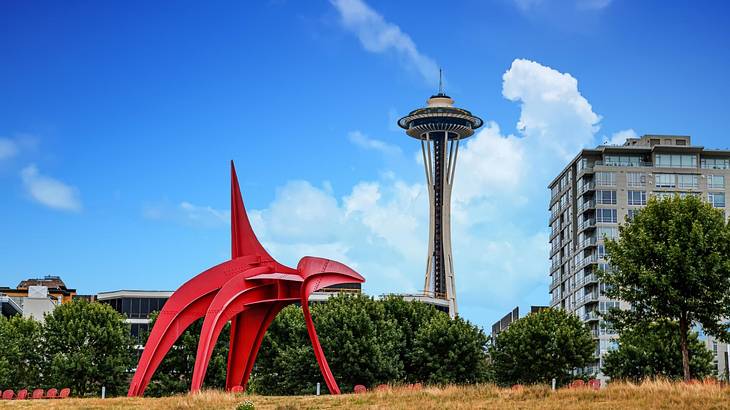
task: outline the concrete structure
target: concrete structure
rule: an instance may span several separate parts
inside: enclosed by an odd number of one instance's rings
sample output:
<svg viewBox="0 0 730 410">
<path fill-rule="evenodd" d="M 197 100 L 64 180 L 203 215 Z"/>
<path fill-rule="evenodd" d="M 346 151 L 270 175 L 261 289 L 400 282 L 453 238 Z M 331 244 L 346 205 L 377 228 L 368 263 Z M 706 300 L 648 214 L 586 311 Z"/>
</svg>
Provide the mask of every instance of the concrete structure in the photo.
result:
<svg viewBox="0 0 730 410">
<path fill-rule="evenodd" d="M 706 348 L 713 353 L 714 358 L 713 360 L 713 364 L 716 370 L 718 378 L 726 381 L 730 380 L 728 372 L 730 369 L 729 363 L 730 355 L 730 344 L 722 342 L 714 337 L 704 333 L 701 327 L 699 329 L 695 329 L 699 335 L 699 339 L 704 343 Z"/>
<path fill-rule="evenodd" d="M 500 333 L 508 329 L 510 325 L 514 322 L 519 319 L 519 307 L 515 307 L 514 309 L 492 325 L 491 335 L 493 339 Z M 535 313 L 548 308 L 547 306 L 530 306 L 530 314 Z"/>
<path fill-rule="evenodd" d="M 118 291 L 100 292 L 96 297 L 97 302 L 107 304 L 126 317 L 126 322 L 131 325 L 131 334 L 140 344 L 145 341 L 140 339 L 149 332 L 150 314 L 155 311 L 159 312 L 173 292 L 169 291 L 137 290 L 116 290 Z"/>
<path fill-rule="evenodd" d="M 597 312 L 605 312 L 612 307 L 628 308 L 626 303 L 607 299 L 604 295 L 604 286 L 596 279 L 595 272 L 599 269 L 607 269 L 603 237 L 617 237 L 618 223 L 632 217 L 633 213 L 645 205 L 649 196 L 698 195 L 720 209 L 725 209 L 730 179 L 730 151 L 710 150 L 691 145 L 690 136 L 645 135 L 640 138 L 631 138 L 622 146 L 601 145 L 594 149 L 584 149 L 571 161 L 549 185 L 551 196 L 549 206 L 550 246 L 551 306 L 574 312 L 590 326 L 596 342 L 596 361 L 584 371 L 599 374 L 603 354 L 614 347 L 616 335 L 612 330 L 603 327 Z"/>
<path fill-rule="evenodd" d="M 64 282 L 57 276 L 46 276 L 42 278 L 27 279 L 20 282 L 15 288 L 5 287 L 0 287 L 0 304 L 2 304 L 2 311 L 3 315 L 16 314 L 21 314 L 25 317 L 29 317 L 39 321 L 43 321 L 44 315 L 54 310 L 58 305 L 72 300 L 76 295 L 76 290 L 67 288 Z"/>
<path fill-rule="evenodd" d="M 482 126 L 483 121 L 466 110 L 454 107 L 453 100 L 441 91 L 427 100 L 427 107 L 416 109 L 398 121 L 398 125 L 405 130 L 408 135 L 421 141 L 421 145 L 428 189 L 430 208 L 430 225 L 424 289 L 423 295 L 403 295 L 406 300 L 417 300 L 432 304 L 441 309 L 446 306 L 451 317 L 455 317 L 458 311 L 456 298 L 450 227 L 450 201 L 460 141 L 472 135 L 476 129 Z"/>
</svg>

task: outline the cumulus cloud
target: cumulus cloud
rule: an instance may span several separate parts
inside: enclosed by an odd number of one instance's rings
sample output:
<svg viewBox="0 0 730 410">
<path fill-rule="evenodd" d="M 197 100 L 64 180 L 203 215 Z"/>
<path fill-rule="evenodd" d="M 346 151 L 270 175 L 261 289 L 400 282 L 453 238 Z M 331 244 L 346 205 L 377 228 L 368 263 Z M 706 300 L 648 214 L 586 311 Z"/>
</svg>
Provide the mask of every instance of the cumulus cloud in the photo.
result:
<svg viewBox="0 0 730 410">
<path fill-rule="evenodd" d="M 43 205 L 54 209 L 79 212 L 82 208 L 77 189 L 51 177 L 41 175 L 38 168 L 32 164 L 21 170 L 21 178 L 24 186 L 27 192 L 33 200 Z"/>
<path fill-rule="evenodd" d="M 378 139 L 371 138 L 359 131 L 353 131 L 347 134 L 350 142 L 364 149 L 377 151 L 387 155 L 396 155 L 401 153 L 401 149 L 396 145 L 390 144 Z"/>
<path fill-rule="evenodd" d="M 608 139 L 604 142 L 608 145 L 622 145 L 629 138 L 637 138 L 638 136 L 636 132 L 632 129 L 625 129 L 627 130 L 622 130 L 615 133 Z"/>
<path fill-rule="evenodd" d="M 19 150 L 18 145 L 14 140 L 6 138 L 0 138 L 0 160 L 3 160 L 11 158 L 18 154 Z"/>
<path fill-rule="evenodd" d="M 338 10 L 341 22 L 345 28 L 357 35 L 362 46 L 368 51 L 375 53 L 393 52 L 401 59 L 408 68 L 417 71 L 428 84 L 435 84 L 438 78 L 438 66 L 433 60 L 419 51 L 411 37 L 394 24 L 385 20 L 382 16 L 361 0 L 331 0 L 332 5 Z"/>
<path fill-rule="evenodd" d="M 593 111 L 591 105 L 578 89 L 578 81 L 568 73 L 562 73 L 554 69 L 526 59 L 516 59 L 503 77 L 503 97 L 521 104 L 521 113 L 517 128 L 524 136 L 530 138 L 543 149 L 552 151 L 565 160 L 572 158 L 577 150 L 593 143 L 595 134 L 598 130 L 601 117 Z"/>
</svg>

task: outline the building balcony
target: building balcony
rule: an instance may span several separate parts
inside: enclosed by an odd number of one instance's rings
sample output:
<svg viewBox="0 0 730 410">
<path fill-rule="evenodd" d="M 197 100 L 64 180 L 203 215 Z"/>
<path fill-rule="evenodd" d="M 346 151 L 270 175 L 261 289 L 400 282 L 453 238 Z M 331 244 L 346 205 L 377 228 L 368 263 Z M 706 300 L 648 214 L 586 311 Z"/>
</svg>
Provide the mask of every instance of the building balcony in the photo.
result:
<svg viewBox="0 0 730 410">
<path fill-rule="evenodd" d="M 595 190 L 595 183 L 593 182 L 587 182 L 589 183 L 585 183 L 577 188 L 577 195 L 579 196 L 586 192 L 593 191 Z"/>
<path fill-rule="evenodd" d="M 578 251 L 582 250 L 589 247 L 593 247 L 597 245 L 597 239 L 594 237 L 590 237 L 586 238 L 582 241 L 578 243 L 577 250 Z"/>
<path fill-rule="evenodd" d="M 600 317 L 597 311 L 592 311 L 585 313 L 583 316 L 583 321 L 586 322 L 590 322 L 599 321 Z"/>
<path fill-rule="evenodd" d="M 576 207 L 577 213 L 580 213 L 588 210 L 595 209 L 596 205 L 596 204 L 595 200 L 591 200 L 583 202 Z"/>
<path fill-rule="evenodd" d="M 551 270 L 552 270 L 561 266 L 562 262 L 562 258 L 558 257 L 552 260 L 551 266 Z"/>
<path fill-rule="evenodd" d="M 591 331 L 591 335 L 593 339 L 598 339 L 600 335 L 600 333 L 598 329 L 592 329 Z"/>
<path fill-rule="evenodd" d="M 578 230 L 577 228 L 578 233 L 579 233 L 585 230 L 595 228 L 596 224 L 596 220 L 593 218 L 585 220 L 583 222 L 578 225 Z"/>
<path fill-rule="evenodd" d="M 554 276 L 550 283 L 550 291 L 551 291 L 561 284 L 562 280 L 561 280 L 560 276 Z"/>
<path fill-rule="evenodd" d="M 576 264 L 574 269 L 579 270 L 590 264 L 596 264 L 598 261 L 597 255 L 591 255 L 579 260 Z"/>
<path fill-rule="evenodd" d="M 595 161 L 594 166 L 620 167 L 651 167 L 653 166 L 652 162 L 639 161 L 617 162 L 612 161 L 610 162 L 600 161 Z"/>
</svg>

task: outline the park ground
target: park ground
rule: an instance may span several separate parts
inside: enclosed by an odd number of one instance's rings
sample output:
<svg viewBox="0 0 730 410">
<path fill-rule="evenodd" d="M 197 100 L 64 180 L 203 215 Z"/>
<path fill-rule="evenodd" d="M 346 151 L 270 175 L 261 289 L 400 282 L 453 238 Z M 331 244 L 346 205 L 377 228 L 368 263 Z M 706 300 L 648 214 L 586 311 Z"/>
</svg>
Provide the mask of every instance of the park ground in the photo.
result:
<svg viewBox="0 0 730 410">
<path fill-rule="evenodd" d="M 596 409 L 604 410 L 617 409 L 730 409 L 730 388 L 713 385 L 673 383 L 659 381 L 640 384 L 614 384 L 598 391 L 587 388 L 550 390 L 547 386 L 534 386 L 517 389 L 504 389 L 489 385 L 465 387 L 450 386 L 442 388 L 428 387 L 418 390 L 399 388 L 361 394 L 347 394 L 339 396 L 274 396 L 236 395 L 218 391 L 209 391 L 195 395 L 182 395 L 163 398 L 114 398 L 105 400 L 90 398 L 77 399 L 0 402 L 0 407 L 23 409 L 39 408 L 50 409 L 141 409 L 149 410 L 164 409 L 234 409 L 243 402 L 250 401 L 255 409 L 320 409 L 353 408 L 404 409 L 464 409 L 468 408 L 511 409 L 545 409 L 549 410 Z"/>
</svg>

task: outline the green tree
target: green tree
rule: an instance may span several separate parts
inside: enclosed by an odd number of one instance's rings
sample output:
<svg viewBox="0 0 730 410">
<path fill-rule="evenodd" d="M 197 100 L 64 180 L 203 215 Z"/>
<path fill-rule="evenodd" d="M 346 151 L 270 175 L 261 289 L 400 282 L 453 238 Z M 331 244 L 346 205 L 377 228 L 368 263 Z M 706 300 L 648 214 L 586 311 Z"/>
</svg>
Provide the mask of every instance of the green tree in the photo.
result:
<svg viewBox="0 0 730 410">
<path fill-rule="evenodd" d="M 158 397 L 184 393 L 190 389 L 199 340 L 203 322 L 202 318 L 193 323 L 178 339 L 163 360 L 151 380 L 146 390 L 145 395 L 153 397 Z M 223 327 L 223 328 L 214 348 L 204 380 L 204 387 L 221 389 L 225 388 L 227 364 L 230 336 L 230 322 Z M 158 312 L 151 314 L 150 330 L 157 319 Z M 145 339 L 150 335 L 145 335 Z"/>
<path fill-rule="evenodd" d="M 451 320 L 447 314 L 438 314 L 418 329 L 414 338 L 413 349 L 413 370 L 417 379 L 425 382 L 439 384 L 453 383 L 462 384 L 485 381 L 487 372 L 487 352 L 486 347 L 488 339 L 482 330 L 460 317 Z"/>
<path fill-rule="evenodd" d="M 42 328 L 41 324 L 30 318 L 24 318 L 18 314 L 8 319 L 0 315 L 0 386 L 17 390 L 24 388 L 30 388 L 43 386 L 42 380 L 43 354 L 42 349 L 43 341 Z"/>
<path fill-rule="evenodd" d="M 595 344 L 591 337 L 588 327 L 574 315 L 558 309 L 547 309 L 529 315 L 514 322 L 496 337 L 489 349 L 492 368 L 497 383 L 502 385 L 548 383 L 554 378 L 562 385 L 571 379 L 571 370 L 583 367 L 592 359 L 595 349 Z"/>
<path fill-rule="evenodd" d="M 683 375 L 681 352 L 679 348 L 680 340 L 677 322 L 662 321 L 641 325 L 624 331 L 618 340 L 619 348 L 608 353 L 604 356 L 603 373 L 613 379 L 624 379 L 638 382 L 644 379 L 658 376 L 673 379 L 681 379 Z M 698 338 L 697 333 L 691 332 L 688 339 L 688 346 L 690 353 L 690 372 L 695 377 L 702 378 L 713 375 L 716 369 L 713 364 L 713 355 Z"/>
<path fill-rule="evenodd" d="M 117 395 L 126 392 L 128 385 L 128 370 L 132 367 L 133 355 L 129 325 L 124 322 L 124 317 L 108 305 L 99 303 L 90 303 L 84 300 L 78 300 L 62 304 L 46 316 L 43 330 L 45 345 L 45 354 L 49 364 L 45 372 L 48 377 L 48 384 L 58 387 L 69 387 L 78 395 L 98 394 L 105 385 L 109 395 Z"/>
<path fill-rule="evenodd" d="M 325 303 L 312 304 L 312 315 L 318 335 L 329 364 L 342 390 L 351 391 L 356 384 L 372 385 L 403 379 L 404 373 L 399 348 L 402 344 L 402 333 L 394 320 L 387 317 L 383 304 L 363 295 L 349 295 L 343 294 L 331 298 Z M 258 393 L 269 394 L 311 394 L 317 382 L 324 384 L 313 352 L 300 307 L 291 306 L 284 309 L 273 322 L 264 339 L 255 367 L 255 379 L 253 386 Z"/>
<path fill-rule="evenodd" d="M 411 383 L 424 381 L 420 372 L 423 362 L 419 357 L 415 355 L 416 347 L 416 336 L 420 329 L 431 321 L 435 316 L 443 316 L 448 317 L 445 313 L 438 311 L 434 306 L 414 301 L 405 301 L 402 297 L 396 296 L 387 296 L 378 302 L 384 305 L 386 317 L 395 322 L 403 334 L 398 349 L 400 355 L 400 359 L 403 364 L 405 381 Z"/>
<path fill-rule="evenodd" d="M 689 195 L 684 198 L 677 196 L 660 200 L 652 198 L 644 209 L 637 213 L 631 222 L 619 226 L 619 239 L 606 241 L 606 248 L 611 270 L 599 273 L 602 280 L 608 285 L 607 296 L 629 302 L 633 309 L 624 311 L 614 310 L 608 313 L 608 318 L 617 330 L 633 327 L 641 323 L 665 320 L 678 322 L 679 348 L 682 356 L 683 376 L 686 381 L 690 379 L 689 331 L 694 323 L 700 323 L 707 333 L 723 340 L 728 340 L 728 330 L 723 321 L 730 317 L 730 229 L 722 213 L 695 196 Z"/>
</svg>

